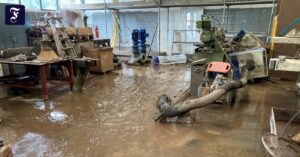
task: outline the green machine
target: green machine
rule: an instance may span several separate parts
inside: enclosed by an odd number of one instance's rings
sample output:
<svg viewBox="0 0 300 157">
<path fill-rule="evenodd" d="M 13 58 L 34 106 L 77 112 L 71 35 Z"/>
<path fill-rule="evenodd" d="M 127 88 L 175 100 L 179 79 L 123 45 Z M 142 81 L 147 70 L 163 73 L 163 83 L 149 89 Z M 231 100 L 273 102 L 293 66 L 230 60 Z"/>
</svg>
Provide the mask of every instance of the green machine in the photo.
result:
<svg viewBox="0 0 300 157">
<path fill-rule="evenodd" d="M 202 82 L 206 72 L 207 64 L 208 63 L 215 61 L 221 61 L 221 63 L 224 59 L 224 54 L 222 48 L 223 44 L 225 44 L 225 35 L 223 30 L 221 26 L 220 25 L 219 21 L 215 20 L 212 16 L 208 16 L 202 15 L 201 20 L 196 22 L 196 27 L 201 30 L 200 36 L 200 40 L 201 42 L 202 43 L 194 45 L 196 46 L 195 53 L 193 56 L 193 62 L 191 66 L 191 82 L 190 87 L 191 91 L 191 95 L 198 96 L 199 96 L 198 89 L 202 84 Z M 213 27 L 213 23 L 218 23 L 218 25 Z"/>
<path fill-rule="evenodd" d="M 215 61 L 223 61 L 224 57 L 224 52 L 223 54 L 222 46 L 225 42 L 225 34 L 223 29 L 221 26 L 219 21 L 215 19 L 211 16 L 202 15 L 201 20 L 202 21 L 197 21 L 196 24 L 197 29 L 201 29 L 202 31 L 200 35 L 200 39 L 202 43 L 200 44 L 194 45 L 198 48 L 195 49 L 195 54 L 193 58 L 194 61 L 206 58 L 208 62 Z M 217 23 L 217 25 L 213 27 L 213 23 Z"/>
</svg>

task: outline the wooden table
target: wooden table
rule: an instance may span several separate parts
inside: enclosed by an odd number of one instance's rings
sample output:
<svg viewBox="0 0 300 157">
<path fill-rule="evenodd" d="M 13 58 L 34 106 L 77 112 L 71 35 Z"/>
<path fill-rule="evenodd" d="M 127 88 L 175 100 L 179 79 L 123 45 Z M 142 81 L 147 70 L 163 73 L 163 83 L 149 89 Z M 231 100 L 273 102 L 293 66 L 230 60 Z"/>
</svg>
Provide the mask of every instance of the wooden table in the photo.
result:
<svg viewBox="0 0 300 157">
<path fill-rule="evenodd" d="M 41 87 L 40 88 L 42 95 L 42 96 L 44 100 L 48 100 L 48 96 L 47 73 L 46 74 L 47 67 L 49 67 L 51 65 L 63 65 L 67 67 L 68 72 L 68 76 L 67 78 L 62 80 L 63 79 L 58 80 L 63 82 L 61 85 L 69 84 L 70 86 L 71 91 L 74 83 L 73 76 L 73 67 L 72 60 L 66 59 L 61 59 L 59 60 L 55 60 L 46 62 L 32 61 L 16 62 L 5 60 L 0 60 L 0 64 L 7 64 L 9 67 L 10 74 L 14 74 L 14 69 L 13 65 L 23 65 L 34 66 L 38 67 L 39 71 L 39 75 L 40 83 Z M 3 84 L 3 85 L 12 87 L 27 88 L 31 89 L 36 87 L 20 84 L 16 83 L 16 84 L 9 85 Z"/>
</svg>

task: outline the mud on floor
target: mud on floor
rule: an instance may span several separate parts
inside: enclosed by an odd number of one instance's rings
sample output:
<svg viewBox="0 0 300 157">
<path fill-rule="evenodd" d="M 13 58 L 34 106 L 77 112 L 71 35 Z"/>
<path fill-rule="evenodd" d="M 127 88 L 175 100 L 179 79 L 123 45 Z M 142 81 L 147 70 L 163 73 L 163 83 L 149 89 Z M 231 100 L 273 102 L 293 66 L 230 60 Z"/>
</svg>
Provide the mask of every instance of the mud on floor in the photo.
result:
<svg viewBox="0 0 300 157">
<path fill-rule="evenodd" d="M 30 94 L 18 99 L 0 99 L 0 105 L 4 113 L 0 127 L 0 135 L 3 139 L 12 143 L 15 156 L 75 156 L 89 156 L 116 157 L 123 156 L 138 157 L 142 156 L 147 157 L 159 156 L 168 157 L 196 156 L 217 157 L 229 157 L 266 156 L 264 149 L 260 141 L 262 133 L 269 132 L 269 114 L 272 106 L 289 106 L 297 109 L 297 101 L 295 93 L 287 91 L 268 82 L 262 82 L 258 84 L 252 84 L 243 89 L 239 90 L 236 104 L 232 107 L 227 106 L 215 105 L 193 111 L 190 114 L 197 119 L 193 124 L 184 125 L 168 124 L 159 124 L 154 122 L 153 118 L 157 112 L 154 106 L 157 96 L 164 93 L 174 96 L 181 90 L 189 86 L 190 72 L 188 65 L 177 65 L 158 67 L 147 67 L 129 66 L 124 65 L 123 69 L 103 75 L 95 75 L 96 84 L 82 93 L 69 93 L 66 89 L 61 92 L 52 91 L 50 96 L 51 100 L 46 102 L 40 101 L 37 94 Z"/>
</svg>

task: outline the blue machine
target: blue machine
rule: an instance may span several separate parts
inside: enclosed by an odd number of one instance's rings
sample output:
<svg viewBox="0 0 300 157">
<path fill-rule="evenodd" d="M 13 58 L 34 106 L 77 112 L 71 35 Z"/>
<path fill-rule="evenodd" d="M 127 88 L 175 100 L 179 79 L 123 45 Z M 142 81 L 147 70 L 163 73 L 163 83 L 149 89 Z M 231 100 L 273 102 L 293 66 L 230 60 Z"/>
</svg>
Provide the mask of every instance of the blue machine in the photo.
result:
<svg viewBox="0 0 300 157">
<path fill-rule="evenodd" d="M 134 29 L 132 33 L 132 41 L 133 45 L 132 46 L 132 51 L 134 55 L 137 54 L 139 54 L 139 45 L 138 47 L 139 41 L 139 30 L 135 29 Z"/>
<path fill-rule="evenodd" d="M 247 33 L 243 30 L 239 30 L 241 31 L 231 40 L 235 43 L 240 43 L 246 34 Z"/>
<path fill-rule="evenodd" d="M 136 58 L 140 57 L 140 54 L 144 54 L 144 56 L 147 52 L 147 48 L 146 39 L 149 35 L 146 31 L 146 29 L 142 29 L 138 30 L 139 29 L 134 29 L 132 32 L 132 43 L 133 43 L 132 47 L 132 51 L 134 55 L 135 59 Z"/>
<path fill-rule="evenodd" d="M 142 53 L 146 54 L 147 51 L 146 48 L 147 50 L 146 39 L 149 35 L 146 31 L 146 29 L 141 29 L 139 33 L 139 49 L 140 53 Z"/>
</svg>

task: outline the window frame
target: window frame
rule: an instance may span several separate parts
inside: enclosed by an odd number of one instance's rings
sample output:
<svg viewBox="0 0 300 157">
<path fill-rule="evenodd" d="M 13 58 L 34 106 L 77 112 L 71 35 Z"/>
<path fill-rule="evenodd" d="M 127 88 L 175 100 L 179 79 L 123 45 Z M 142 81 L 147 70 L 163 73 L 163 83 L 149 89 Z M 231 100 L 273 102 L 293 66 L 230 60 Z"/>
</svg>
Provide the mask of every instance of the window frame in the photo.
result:
<svg viewBox="0 0 300 157">
<path fill-rule="evenodd" d="M 34 10 L 32 11 L 37 10 L 41 10 L 41 0 L 38 0 L 39 4 L 39 8 L 38 9 L 34 9 L 30 8 L 28 10 Z M 27 1 L 25 0 L 19 0 L 19 4 L 22 5 L 24 5 L 26 10 L 27 10 L 26 6 L 25 4 L 22 4 L 22 1 Z"/>
<path fill-rule="evenodd" d="M 42 11 L 57 11 L 59 8 L 59 3 L 58 5 L 59 1 L 60 0 L 55 0 L 56 4 L 55 7 L 56 5 L 56 9 L 44 9 L 43 7 L 42 0 L 38 0 L 40 1 L 40 7 Z"/>
</svg>

